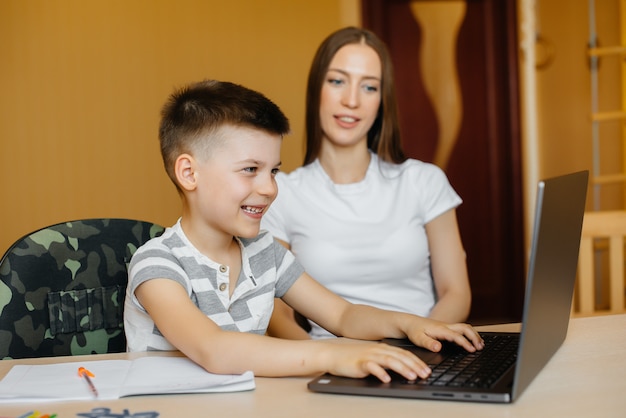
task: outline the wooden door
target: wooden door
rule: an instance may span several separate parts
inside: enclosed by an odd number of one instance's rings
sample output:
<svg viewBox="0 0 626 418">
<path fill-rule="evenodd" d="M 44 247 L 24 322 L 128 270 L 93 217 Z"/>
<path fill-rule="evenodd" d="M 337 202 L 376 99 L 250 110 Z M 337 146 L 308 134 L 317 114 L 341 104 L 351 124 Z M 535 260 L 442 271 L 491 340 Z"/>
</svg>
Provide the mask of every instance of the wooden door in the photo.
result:
<svg viewBox="0 0 626 418">
<path fill-rule="evenodd" d="M 473 298 L 470 320 L 475 323 L 521 320 L 526 266 L 521 179 L 520 121 L 518 99 L 516 0 L 362 0 L 363 25 L 378 34 L 388 45 L 394 61 L 404 147 L 410 157 L 437 163 L 445 170 L 452 184 L 464 201 L 458 211 L 461 232 L 466 251 Z"/>
</svg>

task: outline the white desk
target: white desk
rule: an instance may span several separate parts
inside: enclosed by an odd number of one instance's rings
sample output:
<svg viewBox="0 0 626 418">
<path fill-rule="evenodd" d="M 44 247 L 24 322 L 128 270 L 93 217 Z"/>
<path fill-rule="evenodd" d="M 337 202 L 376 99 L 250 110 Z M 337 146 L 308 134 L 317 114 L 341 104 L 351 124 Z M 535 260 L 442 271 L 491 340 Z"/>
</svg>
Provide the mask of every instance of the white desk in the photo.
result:
<svg viewBox="0 0 626 418">
<path fill-rule="evenodd" d="M 491 417 L 626 417 L 626 315 L 597 317 L 572 319 L 565 343 L 516 403 L 507 405 L 440 401 L 427 401 L 320 394 L 309 392 L 305 386 L 309 378 L 256 378 L 257 389 L 250 392 L 218 394 L 202 394 L 134 397 L 111 401 L 89 401 L 30 405 L 18 404 L 0 405 L 0 417 L 15 417 L 35 409 L 43 413 L 57 413 L 59 418 L 80 416 L 89 417 L 88 412 L 95 408 L 109 408 L 113 417 L 163 418 L 204 417 L 310 417 L 315 418 L 338 417 L 405 417 L 428 416 Z M 15 364 L 39 364 L 52 362 L 119 358 L 141 355 L 116 354 L 108 355 L 0 361 L 0 378 Z M 513 324 L 480 328 L 486 330 L 517 330 L 519 326 Z M 138 413 L 155 411 L 159 415 L 141 414 Z M 93 418 L 105 416 L 93 414 Z"/>
</svg>

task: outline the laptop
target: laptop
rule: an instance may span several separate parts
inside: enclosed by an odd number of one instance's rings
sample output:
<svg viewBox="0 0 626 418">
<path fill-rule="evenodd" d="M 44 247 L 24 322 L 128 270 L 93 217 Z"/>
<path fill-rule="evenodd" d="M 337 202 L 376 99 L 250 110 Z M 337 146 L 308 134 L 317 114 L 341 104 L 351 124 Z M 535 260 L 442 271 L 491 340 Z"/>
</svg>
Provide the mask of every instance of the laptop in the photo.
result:
<svg viewBox="0 0 626 418">
<path fill-rule="evenodd" d="M 408 340 L 385 339 L 386 343 L 397 345 L 414 352 L 433 369 L 432 377 L 424 380 L 408 381 L 400 375 L 392 373 L 392 382 L 383 383 L 373 376 L 360 379 L 323 374 L 308 383 L 309 390 L 324 393 L 426 399 L 503 403 L 514 403 L 560 347 L 566 337 L 576 276 L 580 239 L 585 206 L 588 178 L 588 171 L 582 171 L 540 181 L 538 185 L 535 216 L 523 311 L 521 333 L 481 332 L 486 342 L 485 349 L 478 353 L 470 353 L 448 342 L 439 354 L 415 346 Z"/>
</svg>

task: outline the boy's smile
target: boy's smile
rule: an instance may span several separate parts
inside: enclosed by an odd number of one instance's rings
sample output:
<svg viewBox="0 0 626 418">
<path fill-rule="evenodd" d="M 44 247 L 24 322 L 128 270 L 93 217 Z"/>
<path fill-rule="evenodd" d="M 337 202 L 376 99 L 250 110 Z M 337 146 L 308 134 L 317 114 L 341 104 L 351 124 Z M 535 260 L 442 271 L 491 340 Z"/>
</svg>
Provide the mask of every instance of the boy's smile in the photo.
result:
<svg viewBox="0 0 626 418">
<path fill-rule="evenodd" d="M 261 217 L 265 210 L 265 207 L 264 207 L 243 206 L 242 209 L 251 216 L 253 217 L 257 217 L 261 218 Z"/>
</svg>

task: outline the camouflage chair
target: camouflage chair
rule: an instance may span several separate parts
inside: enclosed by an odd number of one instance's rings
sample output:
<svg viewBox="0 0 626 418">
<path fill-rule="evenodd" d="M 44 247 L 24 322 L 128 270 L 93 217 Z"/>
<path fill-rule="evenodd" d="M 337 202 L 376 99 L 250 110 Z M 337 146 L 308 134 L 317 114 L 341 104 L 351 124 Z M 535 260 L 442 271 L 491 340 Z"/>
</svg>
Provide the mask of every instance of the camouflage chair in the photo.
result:
<svg viewBox="0 0 626 418">
<path fill-rule="evenodd" d="M 142 221 L 126 219 L 87 219 L 56 224 L 31 233 L 14 243 L 0 260 L 0 359 L 90 354 L 125 351 L 126 342 L 123 330 L 123 309 L 127 277 L 127 264 L 137 248 L 151 238 L 159 235 L 165 230 L 162 226 Z"/>
</svg>

